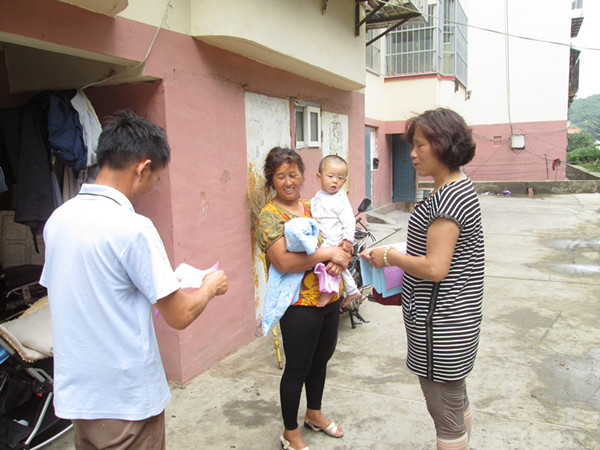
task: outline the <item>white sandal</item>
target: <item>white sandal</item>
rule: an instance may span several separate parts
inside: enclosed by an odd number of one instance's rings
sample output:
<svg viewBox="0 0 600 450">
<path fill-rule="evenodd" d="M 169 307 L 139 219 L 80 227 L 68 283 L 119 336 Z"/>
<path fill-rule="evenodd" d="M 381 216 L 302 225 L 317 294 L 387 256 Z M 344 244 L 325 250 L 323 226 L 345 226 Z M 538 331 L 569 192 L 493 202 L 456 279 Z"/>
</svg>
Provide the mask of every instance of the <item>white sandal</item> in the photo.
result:
<svg viewBox="0 0 600 450">
<path fill-rule="evenodd" d="M 305 447 L 301 449 L 295 449 L 292 447 L 291 446 L 290 442 L 288 441 L 281 435 L 280 437 L 280 441 L 282 449 L 285 450 L 310 450 L 308 446 Z"/>
<path fill-rule="evenodd" d="M 344 435 L 342 431 L 342 435 L 338 435 L 338 425 L 332 420 L 328 426 L 323 428 L 317 427 L 305 420 L 304 422 L 304 426 L 311 429 L 316 432 L 322 431 L 326 434 L 331 437 L 338 438 L 342 438 Z"/>
</svg>

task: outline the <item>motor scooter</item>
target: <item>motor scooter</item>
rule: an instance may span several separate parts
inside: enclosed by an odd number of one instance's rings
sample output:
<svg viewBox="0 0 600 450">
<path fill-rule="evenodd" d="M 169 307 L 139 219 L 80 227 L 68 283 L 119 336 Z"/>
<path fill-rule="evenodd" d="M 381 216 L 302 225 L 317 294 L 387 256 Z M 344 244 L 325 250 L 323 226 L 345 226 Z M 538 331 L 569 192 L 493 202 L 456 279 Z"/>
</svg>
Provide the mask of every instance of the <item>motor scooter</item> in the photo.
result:
<svg viewBox="0 0 600 450">
<path fill-rule="evenodd" d="M 33 303 L 47 294 L 46 289 L 38 283 L 42 270 L 42 265 L 29 264 L 5 267 L 0 262 L 0 323 L 6 321 L 16 318 L 32 305 Z"/>
<path fill-rule="evenodd" d="M 340 309 L 341 314 L 348 312 L 352 328 L 355 329 L 357 324 L 368 323 L 360 313 L 359 310 L 360 306 L 365 299 L 374 300 L 372 294 L 372 285 L 364 285 L 363 282 L 360 269 L 360 254 L 367 246 L 369 239 L 375 242 L 375 237 L 368 230 L 359 215 L 367 210 L 371 204 L 370 198 L 364 198 L 357 209 L 356 220 L 356 226 L 354 238 L 353 251 L 351 259 L 347 269 L 350 271 L 361 294 L 359 297 Z"/>
<path fill-rule="evenodd" d="M 0 279 L 0 300 L 8 301 L 8 319 L 4 315 L 0 321 L 0 449 L 33 450 L 41 448 L 54 440 L 72 428 L 71 421 L 56 417 L 53 406 L 53 366 L 51 320 L 46 296 L 33 300 L 21 301 L 21 294 L 12 301 L 13 295 L 6 295 L 6 290 L 17 280 L 7 276 L 11 274 L 11 270 L 3 270 Z M 23 312 L 22 303 L 32 305 Z M 26 286 L 24 285 L 13 289 L 23 291 Z M 11 309 L 13 303 L 18 305 Z"/>
</svg>

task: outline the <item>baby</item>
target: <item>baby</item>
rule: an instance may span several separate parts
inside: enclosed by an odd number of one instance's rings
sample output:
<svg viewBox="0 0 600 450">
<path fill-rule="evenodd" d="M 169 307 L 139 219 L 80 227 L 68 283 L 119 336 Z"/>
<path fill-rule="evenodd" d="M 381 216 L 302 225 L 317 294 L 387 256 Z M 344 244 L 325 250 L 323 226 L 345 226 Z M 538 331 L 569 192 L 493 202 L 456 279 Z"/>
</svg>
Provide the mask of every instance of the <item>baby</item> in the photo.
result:
<svg viewBox="0 0 600 450">
<path fill-rule="evenodd" d="M 346 161 L 337 155 L 327 155 L 320 161 L 317 178 L 321 185 L 321 189 L 311 201 L 311 211 L 313 218 L 317 220 L 323 240 L 322 246 L 341 246 L 347 251 L 352 253 L 356 221 L 349 201 L 342 189 L 347 179 L 348 167 Z M 341 273 L 344 284 L 344 290 L 349 302 L 361 296 L 352 275 L 347 269 Z M 316 306 L 321 307 L 327 305 L 333 294 L 322 287 L 320 300 Z"/>
</svg>

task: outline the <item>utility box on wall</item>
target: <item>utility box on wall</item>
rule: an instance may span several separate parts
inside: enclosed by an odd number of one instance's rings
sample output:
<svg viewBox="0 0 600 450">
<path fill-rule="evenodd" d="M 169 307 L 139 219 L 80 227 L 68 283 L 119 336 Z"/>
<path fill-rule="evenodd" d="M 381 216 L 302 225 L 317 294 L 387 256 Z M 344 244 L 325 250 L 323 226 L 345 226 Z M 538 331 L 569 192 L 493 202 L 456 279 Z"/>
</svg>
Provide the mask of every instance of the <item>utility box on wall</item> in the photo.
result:
<svg viewBox="0 0 600 450">
<path fill-rule="evenodd" d="M 511 135 L 511 148 L 516 149 L 521 149 L 525 148 L 525 135 L 523 134 L 515 134 Z"/>
</svg>

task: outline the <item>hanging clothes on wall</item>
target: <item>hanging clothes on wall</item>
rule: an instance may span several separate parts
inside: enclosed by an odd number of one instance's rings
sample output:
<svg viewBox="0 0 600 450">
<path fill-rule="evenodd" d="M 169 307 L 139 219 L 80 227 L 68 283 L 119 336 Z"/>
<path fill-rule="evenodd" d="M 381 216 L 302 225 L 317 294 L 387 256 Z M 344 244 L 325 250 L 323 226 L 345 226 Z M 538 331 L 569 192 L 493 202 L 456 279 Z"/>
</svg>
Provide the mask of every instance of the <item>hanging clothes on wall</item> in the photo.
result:
<svg viewBox="0 0 600 450">
<path fill-rule="evenodd" d="M 76 182 L 78 176 L 85 181 L 96 174 L 96 157 L 97 141 L 101 131 L 100 123 L 88 99 L 82 91 L 73 90 L 46 91 L 36 95 L 22 107 L 0 110 L 0 163 L 7 185 L 17 184 L 17 191 L 14 221 L 29 226 L 32 231 L 37 251 L 37 241 L 34 236 L 41 234 L 46 221 L 55 209 L 78 192 L 81 183 Z"/>
<path fill-rule="evenodd" d="M 63 175 L 62 180 L 62 199 L 63 203 L 74 197 L 78 194 L 80 186 L 74 172 L 72 168 L 64 166 L 62 170 Z"/>
<path fill-rule="evenodd" d="M 48 114 L 49 136 L 52 151 L 59 161 L 64 164 L 64 168 L 57 171 L 63 179 L 62 199 L 66 201 L 76 195 L 83 183 L 93 182 L 97 174 L 97 161 L 96 154 L 98 139 L 102 130 L 97 116 L 87 96 L 80 90 L 61 91 L 52 95 Z"/>
<path fill-rule="evenodd" d="M 71 104 L 78 114 L 79 120 L 83 130 L 83 137 L 87 152 L 87 162 L 86 167 L 89 168 L 97 163 L 96 155 L 98 140 L 102 130 L 100 122 L 90 101 L 81 89 L 78 89 L 75 95 L 71 100 Z"/>
<path fill-rule="evenodd" d="M 0 166 L 2 167 L 7 185 L 12 185 L 16 184 L 16 176 L 18 169 L 18 164 L 19 152 L 14 150 L 19 148 L 20 144 L 20 108 L 8 108 L 6 109 L 0 109 Z"/>
<path fill-rule="evenodd" d="M 102 131 L 101 124 L 91 103 L 82 90 L 78 89 L 76 94 L 71 101 L 73 108 L 77 111 L 83 130 L 84 141 L 87 149 L 87 166 L 85 170 L 80 171 L 76 181 L 77 182 L 77 192 L 83 183 L 93 183 L 98 173 L 97 159 L 96 155 L 97 151 L 98 139 Z M 68 194 L 63 188 L 63 199 L 67 200 Z M 71 170 L 67 167 L 65 171 Z"/>
<path fill-rule="evenodd" d="M 0 165 L 0 193 L 8 191 L 9 189 L 6 182 L 4 173 Z"/>
<path fill-rule="evenodd" d="M 6 174 L 10 171 L 7 181 L 17 185 L 17 191 L 14 221 L 29 226 L 34 236 L 42 233 L 46 221 L 55 208 L 61 204 L 58 182 L 53 172 L 48 141 L 47 123 L 46 119 L 50 97 L 49 93 L 45 92 L 35 96 L 22 107 L 3 110 L 0 116 L 0 129 L 2 136 L 2 141 L 0 161 L 3 170 Z M 37 242 L 34 238 L 35 245 L 37 251 Z"/>
<path fill-rule="evenodd" d="M 84 140 L 83 128 L 79 119 L 79 115 L 71 103 L 71 99 L 75 96 L 76 90 L 64 90 L 50 93 L 47 117 L 48 125 L 48 139 L 52 153 L 66 165 L 78 171 L 85 169 L 87 166 L 87 149 Z"/>
</svg>

